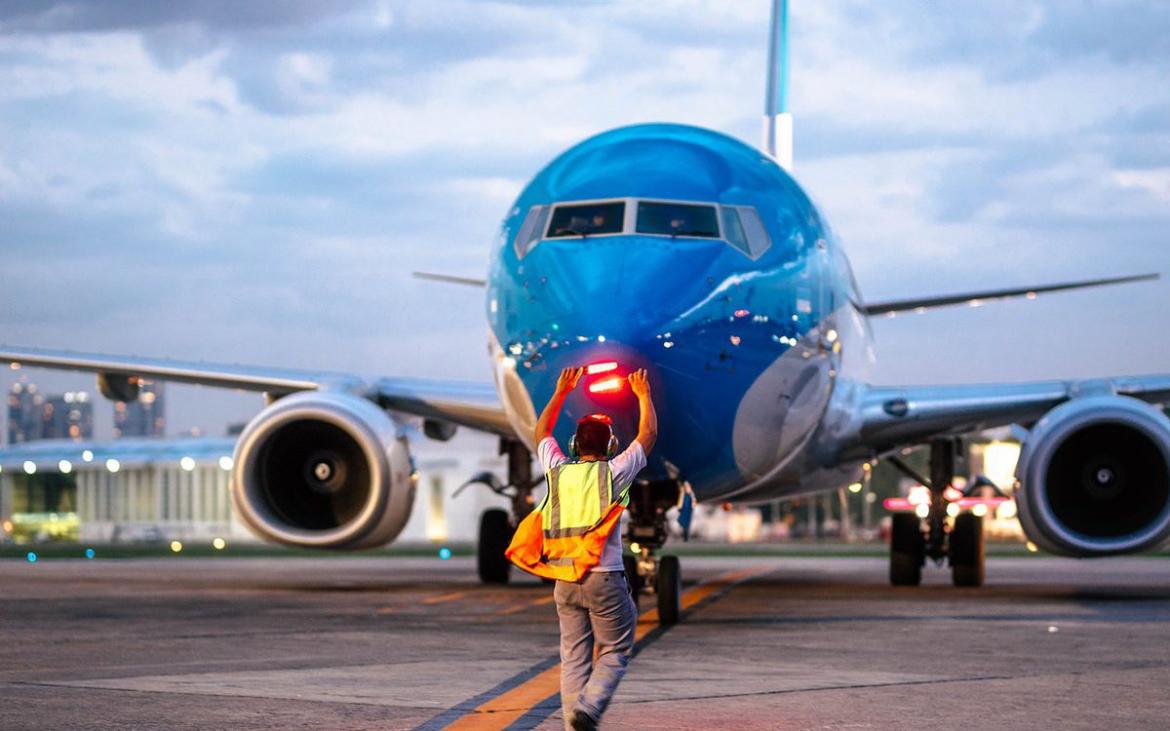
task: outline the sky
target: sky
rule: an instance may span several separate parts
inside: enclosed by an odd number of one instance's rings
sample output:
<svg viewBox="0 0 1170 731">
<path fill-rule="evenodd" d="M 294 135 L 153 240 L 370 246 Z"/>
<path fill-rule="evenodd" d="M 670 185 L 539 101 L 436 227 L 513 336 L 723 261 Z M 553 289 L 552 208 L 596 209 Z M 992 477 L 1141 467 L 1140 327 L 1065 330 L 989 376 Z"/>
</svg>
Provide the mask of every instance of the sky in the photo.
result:
<svg viewBox="0 0 1170 731">
<path fill-rule="evenodd" d="M 758 144 L 763 103 L 769 4 L 766 0 L 672 0 L 660 2 L 508 2 L 337 0 L 8 2 L 0 7 L 0 343 L 381 374 L 489 380 L 482 292 L 412 279 L 415 268 L 482 277 L 494 230 L 524 183 L 557 153 L 589 135 L 629 123 L 669 121 L 706 126 Z M 795 174 L 844 243 L 865 297 L 876 300 L 1147 272 L 1167 275 L 1159 282 L 877 320 L 877 383 L 946 383 L 1170 372 L 1170 117 L 1170 2 L 1025 0 L 954 3 L 791 0 L 791 109 L 795 117 Z M 172 385 L 168 391 L 169 430 L 217 433 L 260 409 L 258 396 Z M 5 370 L 4 390 L 22 373 L 48 391 L 93 387 L 92 376 Z M 110 435 L 111 409 L 97 407 L 98 437 Z"/>
</svg>

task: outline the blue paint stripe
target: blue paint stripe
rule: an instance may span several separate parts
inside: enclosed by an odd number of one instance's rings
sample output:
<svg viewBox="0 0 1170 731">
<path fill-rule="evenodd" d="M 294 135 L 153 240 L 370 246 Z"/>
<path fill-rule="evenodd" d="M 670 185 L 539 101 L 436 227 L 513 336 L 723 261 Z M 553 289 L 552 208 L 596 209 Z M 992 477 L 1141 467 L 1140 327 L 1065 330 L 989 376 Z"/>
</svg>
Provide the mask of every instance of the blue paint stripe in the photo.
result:
<svg viewBox="0 0 1170 731">
<path fill-rule="evenodd" d="M 465 700 L 447 709 L 415 728 L 415 731 L 438 731 L 469 713 L 482 704 L 526 682 L 537 675 L 560 662 L 559 654 L 545 659 L 523 671 L 503 681 L 485 692 Z"/>
</svg>

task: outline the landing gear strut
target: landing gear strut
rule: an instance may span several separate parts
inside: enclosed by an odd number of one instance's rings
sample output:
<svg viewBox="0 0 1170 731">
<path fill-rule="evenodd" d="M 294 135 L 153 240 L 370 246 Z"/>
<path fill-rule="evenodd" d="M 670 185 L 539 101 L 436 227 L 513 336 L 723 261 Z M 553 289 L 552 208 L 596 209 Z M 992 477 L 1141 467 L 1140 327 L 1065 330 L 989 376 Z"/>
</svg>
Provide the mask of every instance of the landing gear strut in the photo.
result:
<svg viewBox="0 0 1170 731">
<path fill-rule="evenodd" d="M 981 586 L 984 578 L 984 547 L 982 518 L 970 513 L 956 515 L 953 527 L 948 531 L 946 524 L 948 501 L 945 492 L 953 483 L 957 448 L 956 439 L 945 438 L 933 440 L 930 445 L 930 480 L 925 479 L 896 457 L 889 459 L 897 468 L 930 489 L 931 497 L 929 513 L 925 516 L 925 531 L 921 519 L 915 514 L 897 514 L 893 516 L 890 561 L 890 580 L 893 585 L 918 585 L 921 581 L 921 569 L 928 557 L 938 566 L 945 560 L 949 561 L 954 586 Z"/>
<path fill-rule="evenodd" d="M 627 576 L 636 603 L 640 593 L 647 591 L 656 595 L 659 624 L 666 626 L 678 623 L 681 613 L 681 574 L 678 557 L 656 555 L 667 540 L 666 511 L 678 503 L 682 484 L 676 480 L 654 481 L 638 480 L 631 486 L 628 529 L 625 538 L 632 555 L 624 558 Z"/>
<path fill-rule="evenodd" d="M 504 554 L 520 521 L 533 510 L 532 491 L 541 480 L 533 481 L 531 454 L 523 444 L 514 440 L 500 439 L 500 454 L 506 454 L 508 463 L 508 478 L 506 484 L 501 484 L 491 473 L 481 473 L 457 490 L 455 494 L 471 483 L 482 483 L 498 494 L 508 497 L 511 501 L 511 511 L 497 508 L 488 509 L 481 515 L 477 549 L 477 570 L 481 581 L 485 583 L 507 584 L 511 571 L 511 564 Z"/>
</svg>

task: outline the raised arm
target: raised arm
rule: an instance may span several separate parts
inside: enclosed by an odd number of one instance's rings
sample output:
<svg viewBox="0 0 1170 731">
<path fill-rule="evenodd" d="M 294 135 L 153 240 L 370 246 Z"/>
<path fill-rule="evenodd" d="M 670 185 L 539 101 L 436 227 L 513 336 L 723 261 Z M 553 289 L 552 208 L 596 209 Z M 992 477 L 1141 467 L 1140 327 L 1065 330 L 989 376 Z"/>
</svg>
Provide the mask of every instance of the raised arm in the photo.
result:
<svg viewBox="0 0 1170 731">
<path fill-rule="evenodd" d="M 561 371 L 554 393 L 545 407 L 537 421 L 534 434 L 536 443 L 539 444 L 544 438 L 551 436 L 561 408 L 566 397 L 576 386 L 584 372 L 584 368 L 566 368 Z"/>
<path fill-rule="evenodd" d="M 628 378 L 632 390 L 638 400 L 639 406 L 639 416 L 638 433 L 635 439 L 641 444 L 644 453 L 648 456 L 656 441 L 657 437 L 657 421 L 656 412 L 651 397 L 647 374 L 645 368 L 630 374 Z"/>
</svg>

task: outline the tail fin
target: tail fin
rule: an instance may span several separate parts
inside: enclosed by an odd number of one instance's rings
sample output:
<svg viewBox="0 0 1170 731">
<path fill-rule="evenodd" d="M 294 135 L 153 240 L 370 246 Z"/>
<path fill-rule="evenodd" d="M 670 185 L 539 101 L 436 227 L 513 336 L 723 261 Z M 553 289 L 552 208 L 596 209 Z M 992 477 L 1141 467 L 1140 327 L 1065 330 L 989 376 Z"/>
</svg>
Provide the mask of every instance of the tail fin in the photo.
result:
<svg viewBox="0 0 1170 731">
<path fill-rule="evenodd" d="M 762 149 L 775 158 L 786 171 L 791 172 L 793 163 L 793 120 L 788 108 L 788 0 L 773 0 L 770 34 Z"/>
</svg>

